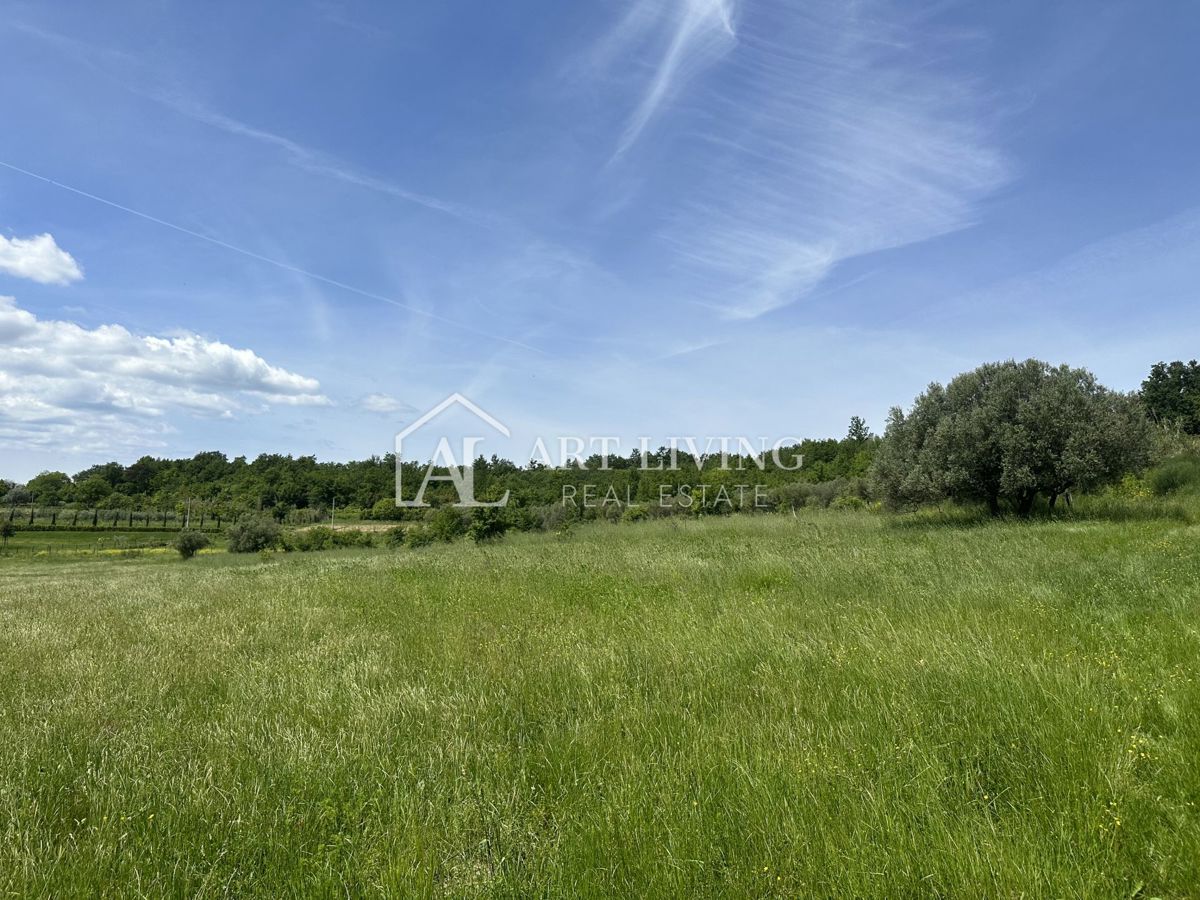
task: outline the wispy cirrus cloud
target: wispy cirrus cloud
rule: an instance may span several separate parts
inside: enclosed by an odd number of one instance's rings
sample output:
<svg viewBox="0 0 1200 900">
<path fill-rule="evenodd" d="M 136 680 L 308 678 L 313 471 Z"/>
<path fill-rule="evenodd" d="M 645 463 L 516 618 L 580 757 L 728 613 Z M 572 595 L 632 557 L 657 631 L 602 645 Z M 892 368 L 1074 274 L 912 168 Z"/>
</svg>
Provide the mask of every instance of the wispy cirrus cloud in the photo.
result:
<svg viewBox="0 0 1200 900">
<path fill-rule="evenodd" d="M 590 62 L 598 69 L 609 69 L 615 64 L 625 64 L 631 54 L 637 54 L 652 74 L 638 88 L 639 96 L 617 144 L 616 155 L 622 154 L 634 144 L 655 115 L 689 77 L 730 49 L 735 42 L 733 23 L 733 0 L 648 0 L 634 3 L 616 26 L 593 52 Z"/>
<path fill-rule="evenodd" d="M 495 218 L 467 206 L 422 193 L 364 171 L 344 160 L 281 134 L 244 122 L 211 108 L 180 87 L 174 86 L 166 73 L 151 69 L 141 57 L 23 22 L 13 21 L 6 25 L 51 46 L 116 83 L 131 93 L 161 105 L 194 121 L 234 136 L 247 139 L 280 151 L 291 164 L 304 171 L 355 186 L 475 224 L 495 225 Z M 317 9 L 325 15 L 337 15 L 340 8 L 334 4 L 318 5 Z"/>
<path fill-rule="evenodd" d="M 495 218 L 470 207 L 411 190 L 386 179 L 363 172 L 345 161 L 284 136 L 243 122 L 214 110 L 183 94 L 136 89 L 138 93 L 163 104 L 182 115 L 231 135 L 248 139 L 280 150 L 293 165 L 307 172 L 359 187 L 459 219 L 481 225 L 495 225 Z"/>
<path fill-rule="evenodd" d="M 83 279 L 83 271 L 74 258 L 66 251 L 59 247 L 52 235 L 45 233 L 29 238 L 6 238 L 0 234 L 0 273 L 30 280 L 43 284 L 65 285 Z"/>
<path fill-rule="evenodd" d="M 733 0 L 640 0 L 595 51 L 613 69 L 640 61 L 649 68 L 635 112 L 618 139 L 619 153 L 646 139 L 651 118 L 663 119 L 655 133 L 671 143 L 672 176 L 687 187 L 672 197 L 660 235 L 675 251 L 679 277 L 694 281 L 694 296 L 732 319 L 754 318 L 798 300 L 816 288 L 844 260 L 929 239 L 968 226 L 975 220 L 977 203 L 1011 177 L 984 109 L 996 106 L 963 70 L 946 63 L 969 45 L 970 37 L 940 33 L 932 23 L 905 20 L 899 8 L 883 2 L 844 3 L 837 0 L 770 0 L 735 7 Z M 704 67 L 711 71 L 687 81 Z"/>
</svg>

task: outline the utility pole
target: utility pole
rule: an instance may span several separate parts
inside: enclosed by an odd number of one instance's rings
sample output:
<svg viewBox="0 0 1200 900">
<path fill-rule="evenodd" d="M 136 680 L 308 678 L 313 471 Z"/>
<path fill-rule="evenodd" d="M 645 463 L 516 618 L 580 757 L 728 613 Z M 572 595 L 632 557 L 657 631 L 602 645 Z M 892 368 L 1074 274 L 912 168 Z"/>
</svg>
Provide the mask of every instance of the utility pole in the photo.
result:
<svg viewBox="0 0 1200 900">
<path fill-rule="evenodd" d="M 332 498 L 331 519 L 331 525 L 333 524 L 335 519 L 336 513 L 336 495 Z"/>
</svg>

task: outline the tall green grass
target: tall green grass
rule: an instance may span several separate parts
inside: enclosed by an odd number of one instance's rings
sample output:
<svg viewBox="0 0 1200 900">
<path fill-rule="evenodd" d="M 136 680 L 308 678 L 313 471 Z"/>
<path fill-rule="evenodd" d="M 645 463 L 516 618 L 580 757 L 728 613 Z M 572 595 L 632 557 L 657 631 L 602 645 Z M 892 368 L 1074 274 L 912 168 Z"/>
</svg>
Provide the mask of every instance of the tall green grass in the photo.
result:
<svg viewBox="0 0 1200 900">
<path fill-rule="evenodd" d="M 1176 494 L 1184 494 L 1195 495 L 1200 494 L 1200 455 L 1193 453 L 1176 456 L 1165 461 L 1147 473 L 1147 480 L 1150 490 L 1157 496 Z"/>
<path fill-rule="evenodd" d="M 591 527 L 564 536 L 518 535 L 497 544 L 278 556 L 0 566 L 0 891 L 20 896 L 1152 897 L 1193 896 L 1200 881 L 1200 560 L 1197 528 L 1178 521 L 989 522 L 894 528 L 886 517 L 844 511 L 785 516 Z"/>
<path fill-rule="evenodd" d="M 178 531 L 148 531 L 144 530 L 99 532 L 78 530 L 40 531 L 20 530 L 0 548 L 0 559 L 9 556 L 73 557 L 95 555 L 108 555 L 125 552 L 134 553 L 147 550 L 159 550 L 168 548 L 178 535 Z M 224 545 L 223 535 L 207 533 L 214 545 Z"/>
</svg>

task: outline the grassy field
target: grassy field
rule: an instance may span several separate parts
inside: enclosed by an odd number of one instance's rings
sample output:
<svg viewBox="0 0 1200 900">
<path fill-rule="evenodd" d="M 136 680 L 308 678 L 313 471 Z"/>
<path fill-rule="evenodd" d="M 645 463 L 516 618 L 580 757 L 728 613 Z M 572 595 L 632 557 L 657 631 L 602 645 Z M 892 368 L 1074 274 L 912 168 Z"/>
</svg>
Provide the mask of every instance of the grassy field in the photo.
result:
<svg viewBox="0 0 1200 900">
<path fill-rule="evenodd" d="M 1176 521 L 906 525 L 874 514 L 832 513 L 585 528 L 567 536 L 515 535 L 498 544 L 240 558 L 220 553 L 184 563 L 171 558 L 0 561 L 0 892 L 18 896 L 128 896 L 1179 897 L 1200 895 L 1200 528 Z"/>
<path fill-rule="evenodd" d="M 74 556 L 95 554 L 110 556 L 169 547 L 178 534 L 179 530 L 80 530 L 76 531 L 63 529 L 51 531 L 17 531 L 0 550 L 0 559 L 9 556 Z M 222 533 L 206 533 L 214 547 L 222 546 L 224 539 Z"/>
</svg>

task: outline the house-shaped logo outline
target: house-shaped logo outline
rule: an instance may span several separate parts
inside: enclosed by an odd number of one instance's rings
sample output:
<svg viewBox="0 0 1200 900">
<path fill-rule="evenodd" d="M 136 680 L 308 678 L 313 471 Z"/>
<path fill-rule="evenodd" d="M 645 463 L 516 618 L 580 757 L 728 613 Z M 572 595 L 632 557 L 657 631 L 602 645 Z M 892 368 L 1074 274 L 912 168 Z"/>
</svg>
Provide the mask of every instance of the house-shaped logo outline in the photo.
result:
<svg viewBox="0 0 1200 900">
<path fill-rule="evenodd" d="M 510 431 L 504 424 L 459 392 L 454 392 L 401 431 L 395 435 L 395 450 L 398 457 L 401 452 L 403 440 L 422 428 L 445 411 L 456 404 L 462 406 L 479 419 L 506 437 L 511 437 Z"/>
<path fill-rule="evenodd" d="M 508 439 L 512 433 L 504 424 L 459 392 L 454 392 L 395 435 L 395 478 L 397 506 L 414 505 L 402 500 L 402 446 L 405 439 L 419 430 L 453 406 L 461 406 L 481 421 Z M 469 501 L 464 505 L 475 506 L 506 505 L 510 493 L 506 491 L 503 499 L 496 504 L 486 504 Z M 463 460 L 463 470 L 469 469 L 470 461 Z"/>
</svg>

